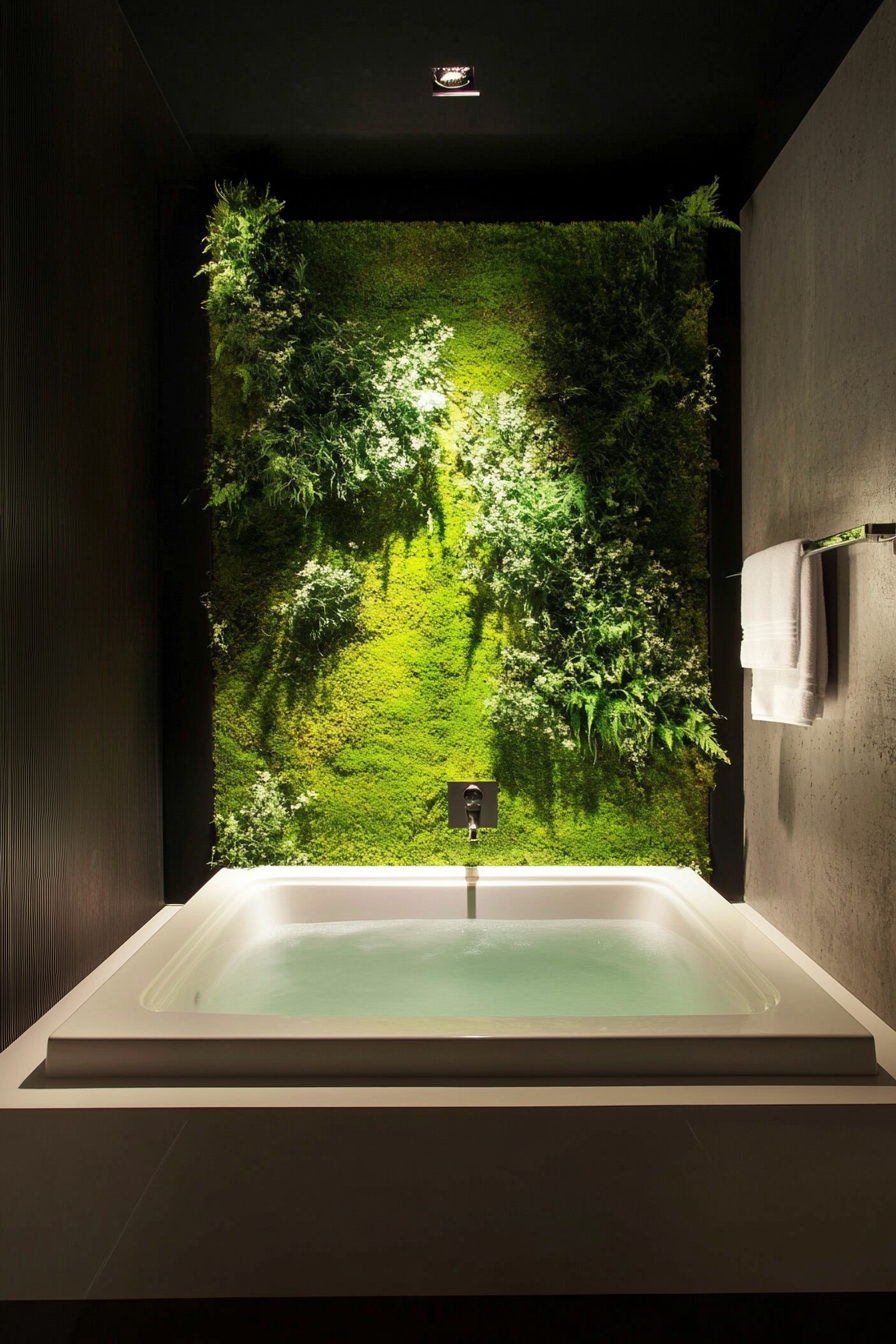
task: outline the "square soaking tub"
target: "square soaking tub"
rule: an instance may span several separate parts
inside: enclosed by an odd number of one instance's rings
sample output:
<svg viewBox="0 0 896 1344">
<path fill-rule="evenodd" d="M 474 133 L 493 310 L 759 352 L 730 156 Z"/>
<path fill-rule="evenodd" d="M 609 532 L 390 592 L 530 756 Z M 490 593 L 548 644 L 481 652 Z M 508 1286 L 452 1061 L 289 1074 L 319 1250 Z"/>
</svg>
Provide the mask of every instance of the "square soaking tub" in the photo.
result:
<svg viewBox="0 0 896 1344">
<path fill-rule="evenodd" d="M 873 1037 L 785 954 L 691 870 L 647 867 L 585 868 L 302 867 L 225 870 L 216 875 L 48 1039 L 46 1072 L 54 1078 L 353 1080 L 567 1080 L 682 1077 L 855 1077 L 877 1073 Z"/>
</svg>

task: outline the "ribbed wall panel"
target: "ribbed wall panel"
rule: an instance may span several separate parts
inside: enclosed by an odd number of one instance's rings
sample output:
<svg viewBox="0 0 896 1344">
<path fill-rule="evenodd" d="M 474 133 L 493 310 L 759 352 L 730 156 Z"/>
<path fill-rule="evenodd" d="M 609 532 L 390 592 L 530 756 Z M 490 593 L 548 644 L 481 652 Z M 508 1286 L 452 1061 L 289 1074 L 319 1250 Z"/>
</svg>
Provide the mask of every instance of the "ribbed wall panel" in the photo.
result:
<svg viewBox="0 0 896 1344">
<path fill-rule="evenodd" d="M 185 153 L 174 124 L 113 0 L 4 0 L 2 11 L 2 237 L 0 241 L 0 474 L 2 529 L 0 533 L 0 703 L 2 1043 L 7 1044 L 145 921 L 162 904 L 158 712 L 157 550 L 155 513 L 158 183 Z"/>
</svg>

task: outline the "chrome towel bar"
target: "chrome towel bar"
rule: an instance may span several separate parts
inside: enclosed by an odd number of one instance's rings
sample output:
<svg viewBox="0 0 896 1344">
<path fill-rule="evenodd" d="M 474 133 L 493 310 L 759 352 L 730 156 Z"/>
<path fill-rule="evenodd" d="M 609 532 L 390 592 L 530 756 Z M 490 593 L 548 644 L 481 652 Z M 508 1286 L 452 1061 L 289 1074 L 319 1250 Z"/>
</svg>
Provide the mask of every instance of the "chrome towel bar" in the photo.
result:
<svg viewBox="0 0 896 1344">
<path fill-rule="evenodd" d="M 894 542 L 894 553 L 896 553 L 896 523 L 865 523 L 816 540 L 804 542 L 803 556 L 866 542 Z M 742 571 L 725 576 L 729 578 L 741 576 Z"/>
</svg>

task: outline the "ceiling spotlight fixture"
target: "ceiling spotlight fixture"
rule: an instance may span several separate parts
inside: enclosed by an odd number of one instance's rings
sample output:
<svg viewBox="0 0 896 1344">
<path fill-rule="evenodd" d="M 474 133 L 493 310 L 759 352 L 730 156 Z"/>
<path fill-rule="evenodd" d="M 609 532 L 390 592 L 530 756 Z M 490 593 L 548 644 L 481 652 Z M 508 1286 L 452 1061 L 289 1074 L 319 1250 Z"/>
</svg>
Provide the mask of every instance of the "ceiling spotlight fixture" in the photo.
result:
<svg viewBox="0 0 896 1344">
<path fill-rule="evenodd" d="M 479 92 L 476 88 L 474 67 L 457 65 L 444 67 L 432 67 L 432 97 L 461 96 L 479 96 Z"/>
</svg>

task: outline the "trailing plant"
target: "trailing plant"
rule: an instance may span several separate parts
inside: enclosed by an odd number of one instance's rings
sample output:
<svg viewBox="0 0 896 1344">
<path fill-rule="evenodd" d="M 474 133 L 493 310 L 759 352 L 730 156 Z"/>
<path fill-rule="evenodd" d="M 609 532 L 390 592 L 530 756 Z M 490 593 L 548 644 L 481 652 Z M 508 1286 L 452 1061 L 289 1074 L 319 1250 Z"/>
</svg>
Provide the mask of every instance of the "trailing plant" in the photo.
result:
<svg viewBox="0 0 896 1344">
<path fill-rule="evenodd" d="M 274 778 L 268 770 L 259 770 L 247 805 L 226 816 L 215 815 L 217 842 L 213 850 L 211 865 L 243 868 L 264 865 L 306 865 L 309 861 L 308 855 L 300 849 L 296 840 L 290 833 L 290 827 L 297 813 L 308 806 L 317 794 L 310 790 L 300 794 L 292 803 L 288 799 L 285 783 L 281 778 Z"/>
<path fill-rule="evenodd" d="M 212 606 L 211 593 L 207 593 L 200 599 L 208 614 L 210 633 L 210 649 L 221 655 L 226 655 L 229 648 L 229 628 L 227 620 L 216 620 Z"/>
<path fill-rule="evenodd" d="M 434 317 L 417 324 L 404 341 L 392 342 L 355 322 L 338 322 L 307 309 L 312 299 L 305 278 L 306 265 L 278 201 L 243 184 L 221 187 L 205 247 L 211 260 L 199 271 L 210 279 L 206 306 L 217 333 L 215 356 L 237 380 L 246 414 L 234 423 L 218 424 L 211 440 L 208 474 L 212 505 L 229 518 L 242 521 L 254 502 L 294 505 L 306 511 L 323 495 L 346 499 L 371 491 L 404 490 L 414 497 L 421 470 L 439 447 L 434 427 L 442 421 L 446 403 L 442 348 L 453 332 Z"/>
<path fill-rule="evenodd" d="M 297 573 L 298 585 L 287 600 L 275 607 L 285 630 L 285 641 L 293 661 L 300 663 L 319 653 L 356 628 L 360 611 L 360 592 L 363 581 L 362 576 L 352 570 L 310 560 Z"/>
<path fill-rule="evenodd" d="M 510 618 L 514 642 L 503 650 L 500 683 L 489 704 L 495 726 L 511 731 L 534 731 L 568 747 L 612 747 L 640 770 L 655 747 L 695 747 L 710 759 L 727 759 L 718 744 L 702 648 L 689 645 L 676 623 L 682 587 L 671 571 L 635 540 L 638 527 L 637 505 L 625 518 L 618 510 L 613 523 L 626 522 L 632 536 L 608 536 L 590 511 L 587 487 L 575 470 L 555 464 L 564 456 L 553 425 L 536 426 L 526 414 L 520 395 L 503 394 L 491 403 L 473 397 L 460 444 L 461 455 L 473 482 L 481 507 L 467 528 L 470 557 L 464 577 L 486 589 L 499 609 Z"/>
</svg>

